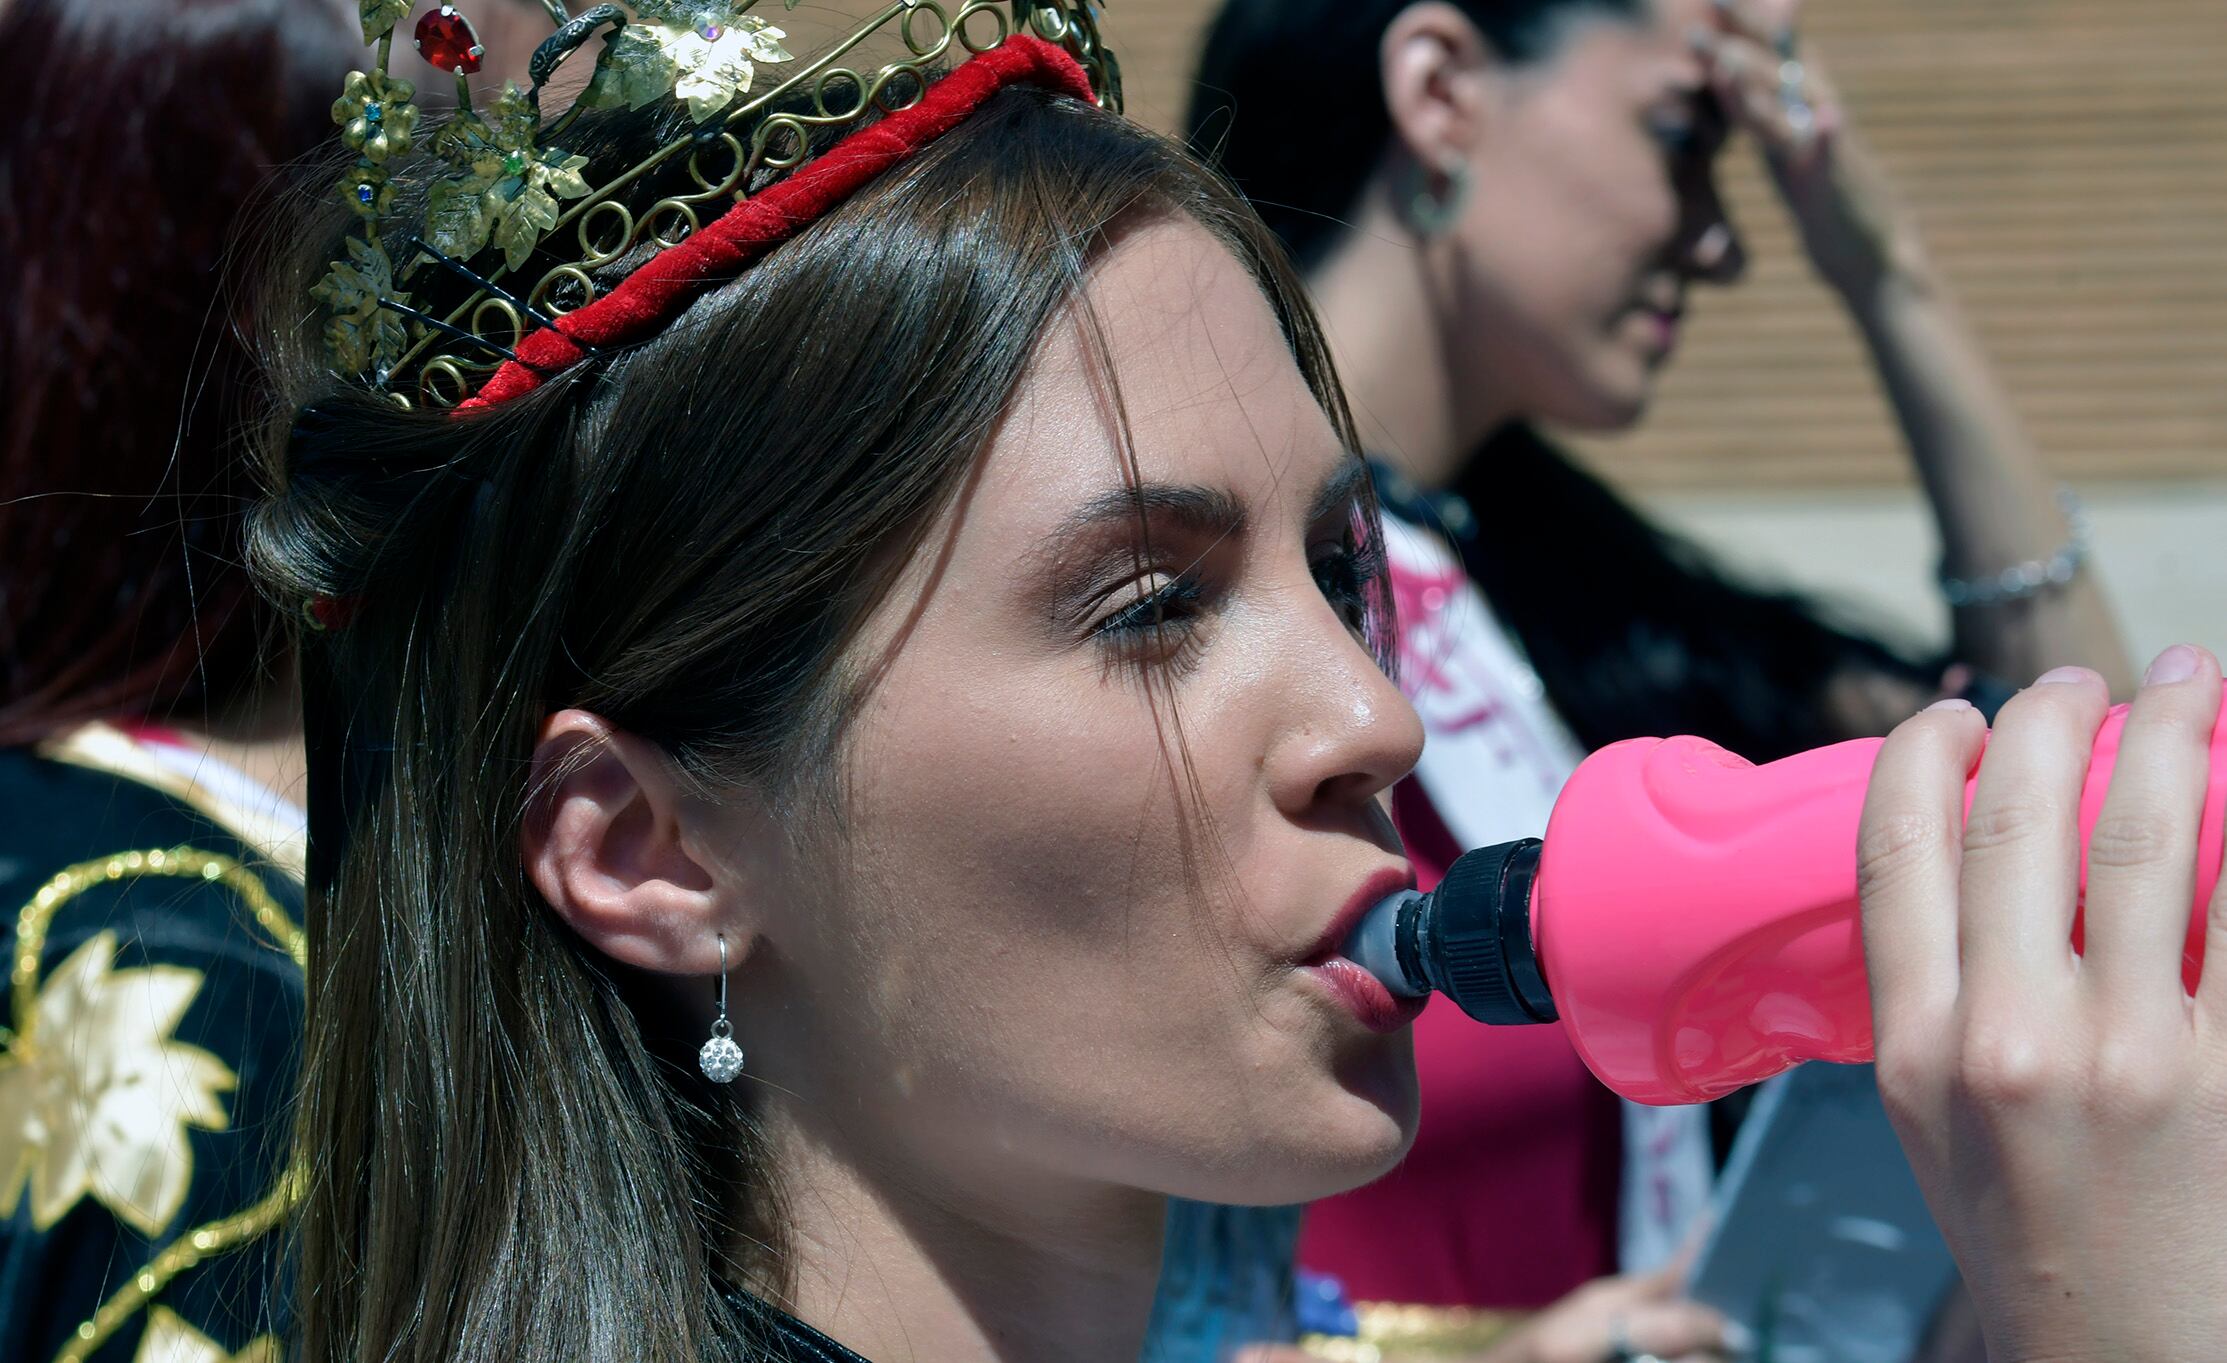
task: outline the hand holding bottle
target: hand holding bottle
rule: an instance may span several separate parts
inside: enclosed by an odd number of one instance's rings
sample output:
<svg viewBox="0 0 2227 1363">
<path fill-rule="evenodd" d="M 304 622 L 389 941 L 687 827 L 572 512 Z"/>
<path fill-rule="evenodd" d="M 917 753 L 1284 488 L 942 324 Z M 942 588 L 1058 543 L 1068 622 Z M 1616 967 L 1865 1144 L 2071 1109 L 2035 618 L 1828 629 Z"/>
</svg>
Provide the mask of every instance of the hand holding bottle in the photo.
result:
<svg viewBox="0 0 2227 1363">
<path fill-rule="evenodd" d="M 2052 673 L 2006 706 L 1991 737 L 1970 708 L 1947 701 L 1899 727 L 1875 764 L 1862 823 L 1860 876 L 1881 1088 L 1921 1184 L 1977 1300 L 1995 1363 L 2135 1363 L 2216 1358 L 2227 1324 L 2218 1272 L 2227 1255 L 2227 968 L 2207 969 L 2191 998 L 2181 983 L 2211 738 L 2222 700 L 2219 663 L 2185 646 L 2161 654 L 2135 704 L 2089 848 L 2083 955 L 2069 946 L 2079 897 L 2078 814 L 2091 745 L 2110 702 L 2100 677 L 2074 668 Z M 2210 900 L 2206 961 L 2227 962 L 2227 889 Z M 1966 777 L 1980 768 L 1967 821 Z"/>
</svg>

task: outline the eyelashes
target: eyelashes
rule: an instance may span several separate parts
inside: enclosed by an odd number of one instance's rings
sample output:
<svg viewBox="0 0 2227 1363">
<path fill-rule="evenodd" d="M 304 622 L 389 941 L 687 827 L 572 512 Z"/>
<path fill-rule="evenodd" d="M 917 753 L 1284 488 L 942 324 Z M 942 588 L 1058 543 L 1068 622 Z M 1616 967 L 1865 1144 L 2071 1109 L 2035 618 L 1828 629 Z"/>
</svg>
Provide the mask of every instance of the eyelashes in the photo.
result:
<svg viewBox="0 0 2227 1363">
<path fill-rule="evenodd" d="M 1099 623 L 1094 632 L 1104 637 L 1122 638 L 1162 631 L 1170 625 L 1188 622 L 1198 615 L 1205 596 L 1205 586 L 1198 569 L 1193 568 L 1171 579 L 1159 588 L 1121 608 Z"/>
<path fill-rule="evenodd" d="M 1092 635 L 1117 655 L 1148 664 L 1167 665 L 1185 660 L 1200 643 L 1201 630 L 1213 613 L 1209 584 L 1201 567 L 1195 564 L 1108 615 L 1092 628 Z M 1386 569 L 1381 548 L 1359 549 L 1350 541 L 1315 554 L 1309 563 L 1316 587 L 1356 638 L 1366 630 L 1375 602 L 1374 589 Z"/>
<path fill-rule="evenodd" d="M 1371 609 L 1375 605 L 1374 590 L 1387 572 L 1387 563 L 1381 546 L 1373 545 L 1366 549 L 1359 548 L 1349 541 L 1316 558 L 1313 565 L 1316 584 L 1350 629 L 1358 635 L 1368 627 Z"/>
</svg>

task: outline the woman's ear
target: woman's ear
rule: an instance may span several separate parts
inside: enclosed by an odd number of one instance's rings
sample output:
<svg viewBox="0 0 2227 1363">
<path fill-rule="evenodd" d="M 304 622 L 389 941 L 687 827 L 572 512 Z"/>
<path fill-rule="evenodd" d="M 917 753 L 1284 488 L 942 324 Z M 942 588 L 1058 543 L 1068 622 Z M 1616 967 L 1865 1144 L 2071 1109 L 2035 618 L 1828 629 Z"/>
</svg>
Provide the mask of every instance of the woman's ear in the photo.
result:
<svg viewBox="0 0 2227 1363">
<path fill-rule="evenodd" d="M 595 949 L 623 963 L 659 973 L 701 975 L 719 970 L 718 938 L 724 934 L 731 968 L 746 953 L 759 925 L 745 921 L 748 897 L 732 893 L 714 863 L 691 848 L 691 819 L 699 805 L 685 790 L 668 756 L 658 745 L 619 731 L 595 714 L 567 709 L 545 719 L 533 757 L 528 808 L 519 840 L 527 875 L 552 909 Z"/>
<path fill-rule="evenodd" d="M 1496 58 L 1484 35 L 1467 15 L 1446 0 L 1424 0 L 1401 11 L 1386 29 L 1380 45 L 1380 67 L 1389 120 L 1405 154 L 1424 167 L 1437 170 L 1466 157 L 1478 143 L 1485 107 L 1485 77 L 1495 68 Z"/>
</svg>

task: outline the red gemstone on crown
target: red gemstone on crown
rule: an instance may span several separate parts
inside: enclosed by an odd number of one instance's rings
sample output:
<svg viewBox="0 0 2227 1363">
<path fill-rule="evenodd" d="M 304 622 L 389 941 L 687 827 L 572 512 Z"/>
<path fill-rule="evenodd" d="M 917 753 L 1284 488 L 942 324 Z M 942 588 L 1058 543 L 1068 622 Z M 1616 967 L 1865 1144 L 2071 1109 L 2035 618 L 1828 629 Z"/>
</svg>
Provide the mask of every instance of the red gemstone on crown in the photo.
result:
<svg viewBox="0 0 2227 1363">
<path fill-rule="evenodd" d="M 420 18 L 414 29 L 414 39 L 417 50 L 428 64 L 438 70 L 469 74 L 480 70 L 484 50 L 468 21 L 451 6 L 445 4 Z"/>
</svg>

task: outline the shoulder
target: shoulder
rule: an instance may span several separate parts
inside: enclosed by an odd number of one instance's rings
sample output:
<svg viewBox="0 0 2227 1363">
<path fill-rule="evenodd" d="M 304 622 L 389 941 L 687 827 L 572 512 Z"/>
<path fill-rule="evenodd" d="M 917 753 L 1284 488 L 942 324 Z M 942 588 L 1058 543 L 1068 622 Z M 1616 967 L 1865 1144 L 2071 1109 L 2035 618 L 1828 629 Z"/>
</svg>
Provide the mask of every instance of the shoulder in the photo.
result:
<svg viewBox="0 0 2227 1363">
<path fill-rule="evenodd" d="M 0 932 L 11 968 L 0 984 L 0 1336 L 30 1344 L 26 1357 L 51 1358 L 66 1346 L 103 1359 L 137 1340 L 205 1340 L 216 1358 L 247 1348 L 269 1323 L 275 1303 L 263 1255 L 229 1253 L 277 1224 L 288 1196 L 281 1176 L 303 1014 L 299 887 L 223 826 L 169 795 L 117 775 L 5 749 L 0 764 Z"/>
<path fill-rule="evenodd" d="M 0 940 L 14 957 L 31 950 L 43 966 L 104 931 L 144 954 L 207 970 L 240 970 L 298 981 L 302 887 L 233 831 L 165 792 L 114 774 L 53 761 L 20 749 L 0 750 L 0 807 L 10 811 L 0 839 Z M 24 978 L 20 959 L 10 989 Z"/>
</svg>

